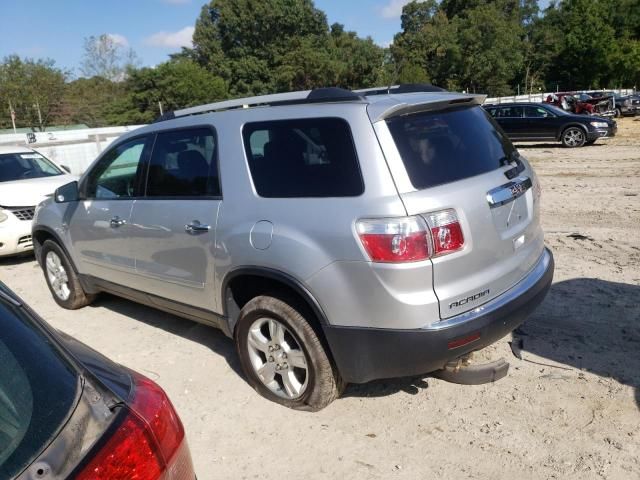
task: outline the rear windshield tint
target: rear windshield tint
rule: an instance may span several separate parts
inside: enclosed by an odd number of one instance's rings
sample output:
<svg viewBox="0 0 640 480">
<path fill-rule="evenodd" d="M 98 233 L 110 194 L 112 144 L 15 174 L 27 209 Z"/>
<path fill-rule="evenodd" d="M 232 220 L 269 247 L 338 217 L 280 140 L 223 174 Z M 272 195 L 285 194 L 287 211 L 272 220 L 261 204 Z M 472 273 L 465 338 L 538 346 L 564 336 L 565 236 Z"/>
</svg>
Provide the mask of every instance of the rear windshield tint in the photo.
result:
<svg viewBox="0 0 640 480">
<path fill-rule="evenodd" d="M 27 317 L 22 309 L 0 298 L 0 375 L 0 478 L 12 478 L 30 464 L 52 440 L 71 412 L 77 398 L 78 378 L 75 372 L 60 355 L 58 351 Z"/>
<path fill-rule="evenodd" d="M 390 119 L 387 123 L 404 163 L 411 182 L 416 189 L 423 189 L 460 180 L 488 172 L 498 168 L 510 157 L 514 150 L 513 146 L 494 121 L 480 106 L 459 108 L 435 112 L 424 112 Z"/>
<path fill-rule="evenodd" d="M 338 118 L 319 118 L 249 123 L 243 129 L 244 144 L 254 185 L 259 196 L 271 198 L 312 197 L 336 197 L 357 196 L 363 193 L 364 186 L 350 129 L 346 121 Z"/>
</svg>

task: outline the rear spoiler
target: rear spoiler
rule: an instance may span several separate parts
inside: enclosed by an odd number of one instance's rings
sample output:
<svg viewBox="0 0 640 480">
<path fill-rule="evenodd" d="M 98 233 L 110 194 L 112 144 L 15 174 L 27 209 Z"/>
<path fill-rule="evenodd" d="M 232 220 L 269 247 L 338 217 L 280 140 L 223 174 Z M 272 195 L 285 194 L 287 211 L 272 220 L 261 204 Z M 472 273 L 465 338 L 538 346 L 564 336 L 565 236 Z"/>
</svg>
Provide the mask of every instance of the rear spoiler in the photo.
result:
<svg viewBox="0 0 640 480">
<path fill-rule="evenodd" d="M 427 111 L 441 110 L 452 107 L 466 105 L 482 105 L 486 99 L 486 95 L 474 95 L 443 92 L 444 93 L 411 94 L 388 97 L 380 101 L 370 103 L 367 108 L 368 115 L 373 123 L 393 117 Z"/>
</svg>

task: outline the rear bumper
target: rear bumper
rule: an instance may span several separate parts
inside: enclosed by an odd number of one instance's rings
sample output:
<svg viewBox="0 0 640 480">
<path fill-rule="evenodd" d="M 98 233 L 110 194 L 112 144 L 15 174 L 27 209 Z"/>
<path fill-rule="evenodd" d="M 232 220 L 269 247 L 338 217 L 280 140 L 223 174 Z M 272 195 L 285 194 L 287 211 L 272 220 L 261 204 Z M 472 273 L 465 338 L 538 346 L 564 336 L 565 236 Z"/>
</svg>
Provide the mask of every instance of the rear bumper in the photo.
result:
<svg viewBox="0 0 640 480">
<path fill-rule="evenodd" d="M 344 380 L 353 383 L 362 383 L 376 379 L 424 374 L 442 368 L 447 362 L 472 351 L 480 349 L 495 342 L 517 328 L 543 300 L 551 284 L 554 270 L 554 262 L 551 252 L 545 249 L 539 261 L 530 273 L 516 285 L 500 296 L 472 311 L 425 328 L 405 330 L 330 326 L 322 326 L 336 364 Z M 476 339 L 465 344 L 470 339 Z"/>
</svg>

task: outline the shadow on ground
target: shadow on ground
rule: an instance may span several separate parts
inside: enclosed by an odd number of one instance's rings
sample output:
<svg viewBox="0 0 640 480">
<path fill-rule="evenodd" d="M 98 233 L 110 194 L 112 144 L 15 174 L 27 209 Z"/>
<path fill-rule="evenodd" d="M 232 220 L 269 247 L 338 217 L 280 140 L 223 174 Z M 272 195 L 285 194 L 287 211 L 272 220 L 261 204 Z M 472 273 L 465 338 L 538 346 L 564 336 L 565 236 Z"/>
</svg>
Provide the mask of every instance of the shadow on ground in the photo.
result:
<svg viewBox="0 0 640 480">
<path fill-rule="evenodd" d="M 225 359 L 231 368 L 244 379 L 239 360 L 236 353 L 234 342 L 224 334 L 221 330 L 167 313 L 159 310 L 111 295 L 102 293 L 90 307 L 102 307 L 154 327 L 159 328 L 173 334 L 198 343 L 208 348 Z"/>
<path fill-rule="evenodd" d="M 637 406 L 640 407 L 640 286 L 597 279 L 579 278 L 560 282 L 552 286 L 544 302 L 532 315 L 526 323 L 514 332 L 514 337 L 521 339 L 524 356 L 529 352 L 541 357 L 578 370 L 584 370 L 605 378 L 612 378 L 621 383 L 633 387 Z"/>
<path fill-rule="evenodd" d="M 557 148 L 561 149 L 568 148 L 563 146 L 561 142 L 553 143 L 528 143 L 518 142 L 514 144 L 517 148 L 530 149 L 552 149 Z M 580 148 L 593 148 L 607 146 L 603 143 L 598 143 L 596 140 L 596 143 L 590 145 L 586 145 Z"/>
<path fill-rule="evenodd" d="M 605 378 L 612 378 L 621 383 L 634 387 L 636 402 L 640 408 L 640 336 L 640 286 L 605 281 L 597 279 L 579 278 L 556 283 L 551 288 L 544 302 L 514 334 L 515 339 L 522 339 L 522 349 L 525 360 L 529 353 L 573 369 L 587 371 Z M 96 301 L 95 306 L 103 307 L 203 345 L 224 358 L 233 370 L 244 379 L 233 341 L 227 337 L 218 329 L 203 325 L 126 300 L 104 294 Z M 428 387 L 428 378 L 422 377 L 411 377 L 373 381 L 363 385 L 348 385 L 344 397 L 378 397 L 390 395 L 400 391 L 411 394 L 417 394 Z M 518 359 L 507 359 L 515 364 Z"/>
<path fill-rule="evenodd" d="M 0 257 L 0 267 L 20 265 L 25 263 L 34 262 L 35 264 L 35 258 L 32 252 L 27 254 L 23 254 L 15 256 Z"/>
</svg>

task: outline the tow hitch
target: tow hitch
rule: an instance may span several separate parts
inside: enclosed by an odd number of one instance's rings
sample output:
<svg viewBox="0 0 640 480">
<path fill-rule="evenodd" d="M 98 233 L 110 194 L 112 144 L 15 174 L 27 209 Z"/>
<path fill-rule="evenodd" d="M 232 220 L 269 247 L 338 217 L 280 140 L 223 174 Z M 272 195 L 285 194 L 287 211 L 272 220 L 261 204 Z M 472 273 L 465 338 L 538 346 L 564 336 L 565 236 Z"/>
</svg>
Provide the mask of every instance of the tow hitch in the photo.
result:
<svg viewBox="0 0 640 480">
<path fill-rule="evenodd" d="M 496 361 L 484 364 L 474 365 L 470 364 L 470 356 L 464 356 L 447 363 L 443 369 L 433 372 L 433 376 L 452 383 L 468 385 L 477 385 L 494 382 L 501 379 L 508 374 L 509 364 L 503 357 Z"/>
</svg>

